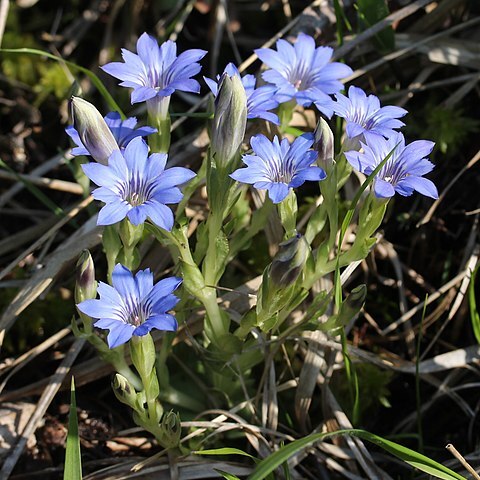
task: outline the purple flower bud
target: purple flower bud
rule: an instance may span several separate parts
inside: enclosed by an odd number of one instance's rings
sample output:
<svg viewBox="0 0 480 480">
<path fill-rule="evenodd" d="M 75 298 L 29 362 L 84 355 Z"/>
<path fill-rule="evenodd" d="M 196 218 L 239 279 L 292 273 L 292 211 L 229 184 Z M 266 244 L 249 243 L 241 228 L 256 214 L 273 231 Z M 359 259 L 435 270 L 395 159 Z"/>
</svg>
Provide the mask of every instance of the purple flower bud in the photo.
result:
<svg viewBox="0 0 480 480">
<path fill-rule="evenodd" d="M 71 104 L 71 109 L 74 126 L 83 145 L 92 157 L 98 162 L 107 166 L 108 159 L 113 152 L 119 150 L 118 145 L 110 129 L 102 116 L 95 106 L 79 97 L 72 97 Z"/>
<path fill-rule="evenodd" d="M 95 272 L 94 263 L 89 251 L 84 249 L 76 265 L 76 275 L 75 298 L 75 302 L 79 303 L 85 300 L 95 298 L 97 290 L 97 283 L 95 280 Z"/>
<path fill-rule="evenodd" d="M 333 133 L 328 124 L 322 117 L 320 119 L 314 132 L 314 143 L 311 147 L 318 152 L 317 165 L 326 170 L 333 164 L 334 156 L 334 138 Z"/>
<path fill-rule="evenodd" d="M 307 258 L 309 250 L 309 246 L 304 236 L 299 234 L 284 242 L 280 243 L 279 249 L 272 262 L 270 272 L 271 279 L 277 286 L 286 287 L 294 283 L 299 276 L 302 270 Z"/>
<path fill-rule="evenodd" d="M 133 408 L 137 407 L 137 398 L 136 391 L 127 379 L 123 376 L 117 373 L 112 381 L 112 388 L 115 395 L 119 401 Z"/>
</svg>

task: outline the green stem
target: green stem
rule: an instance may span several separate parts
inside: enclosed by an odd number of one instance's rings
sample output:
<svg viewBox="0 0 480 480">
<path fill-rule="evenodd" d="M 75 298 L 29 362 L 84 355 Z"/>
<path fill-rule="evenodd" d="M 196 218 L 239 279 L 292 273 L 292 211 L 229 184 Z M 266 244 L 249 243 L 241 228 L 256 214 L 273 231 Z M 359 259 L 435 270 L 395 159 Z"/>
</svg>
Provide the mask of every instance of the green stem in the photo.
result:
<svg viewBox="0 0 480 480">
<path fill-rule="evenodd" d="M 296 234 L 296 230 L 297 208 L 298 210 L 296 196 L 293 190 L 291 190 L 286 198 L 281 202 L 277 206 L 278 213 L 283 227 L 285 231 L 285 239 L 288 239 L 292 237 Z"/>
<path fill-rule="evenodd" d="M 216 211 L 211 211 L 211 215 L 209 217 L 207 222 L 208 236 L 208 245 L 206 254 L 203 265 L 203 269 L 206 285 L 210 286 L 214 286 L 217 281 L 218 268 L 217 261 L 217 243 L 216 241 L 222 227 L 222 216 Z"/>
<path fill-rule="evenodd" d="M 221 349 L 221 342 L 220 344 L 221 337 L 227 334 L 229 329 L 229 322 L 222 314 L 218 302 L 215 288 L 210 288 L 206 287 L 203 291 L 200 299 L 205 307 L 207 314 L 207 321 L 209 322 L 207 331 L 210 330 L 210 339 L 217 347 Z"/>
<path fill-rule="evenodd" d="M 171 136 L 170 132 L 171 124 L 170 116 L 169 115 L 165 118 L 161 119 L 156 119 L 148 116 L 149 124 L 157 128 L 157 133 L 152 134 L 148 136 L 148 141 L 151 151 L 155 153 L 168 153 L 169 148 L 170 146 Z"/>
<path fill-rule="evenodd" d="M 177 247 L 182 263 L 182 270 L 185 288 L 203 304 L 206 310 L 208 324 L 206 330 L 208 337 L 216 346 L 220 348 L 220 338 L 229 331 L 229 321 L 227 317 L 222 315 L 220 308 L 217 301 L 216 289 L 206 283 L 205 279 L 194 260 L 188 244 L 188 239 L 185 234 L 185 231 L 178 230 L 171 232 L 157 230 L 150 227 L 158 237 L 160 233 L 167 238 L 171 243 Z"/>
<path fill-rule="evenodd" d="M 288 128 L 293 116 L 293 113 L 297 102 L 293 100 L 291 101 L 280 104 L 278 111 L 278 116 L 280 120 L 280 125 L 279 129 L 281 133 L 285 133 L 286 129 Z"/>
</svg>

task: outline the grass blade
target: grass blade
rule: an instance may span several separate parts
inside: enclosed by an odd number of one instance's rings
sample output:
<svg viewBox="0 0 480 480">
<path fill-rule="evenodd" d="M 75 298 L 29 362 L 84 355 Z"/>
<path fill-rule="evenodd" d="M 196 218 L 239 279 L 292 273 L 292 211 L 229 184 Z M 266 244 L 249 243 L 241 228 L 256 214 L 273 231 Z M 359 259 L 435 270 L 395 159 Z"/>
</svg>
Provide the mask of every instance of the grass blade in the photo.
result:
<svg viewBox="0 0 480 480">
<path fill-rule="evenodd" d="M 214 449 L 198 451 L 191 452 L 197 455 L 240 455 L 249 457 L 255 460 L 257 460 L 256 458 L 249 454 L 239 449 L 235 448 L 232 448 L 227 447 L 223 448 Z"/>
<path fill-rule="evenodd" d="M 349 435 L 358 437 L 371 442 L 417 469 L 421 471 L 443 480 L 466 480 L 464 477 L 439 463 L 415 451 L 396 443 L 362 430 L 351 429 L 349 430 L 341 430 L 336 432 L 320 434 L 313 434 L 295 441 L 283 447 L 259 463 L 252 474 L 247 478 L 250 480 L 262 480 L 289 459 L 291 456 L 316 442 L 331 437 L 339 435 Z"/>
<path fill-rule="evenodd" d="M 76 406 L 75 389 L 74 379 L 72 376 L 71 385 L 71 401 L 69 417 L 68 432 L 66 446 L 66 451 L 64 473 L 64 480 L 82 480 L 82 474 L 80 444 L 78 432 L 78 422 Z"/>
<path fill-rule="evenodd" d="M 471 276 L 469 287 L 468 296 L 469 308 L 473 331 L 476 339 L 480 345 L 480 315 L 477 307 L 475 293 L 475 280 L 479 267 L 477 266 L 473 272 Z"/>
</svg>

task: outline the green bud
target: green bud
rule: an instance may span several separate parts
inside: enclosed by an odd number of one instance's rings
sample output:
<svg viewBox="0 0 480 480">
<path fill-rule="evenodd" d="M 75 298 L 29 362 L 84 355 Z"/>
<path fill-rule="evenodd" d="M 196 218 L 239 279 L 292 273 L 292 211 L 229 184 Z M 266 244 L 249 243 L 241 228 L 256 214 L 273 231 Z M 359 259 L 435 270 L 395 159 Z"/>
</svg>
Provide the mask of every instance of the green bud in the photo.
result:
<svg viewBox="0 0 480 480">
<path fill-rule="evenodd" d="M 114 377 L 112 381 L 112 388 L 117 399 L 121 402 L 135 409 L 137 404 L 136 400 L 137 394 L 135 390 L 128 380 L 122 375 L 117 373 Z"/>
<path fill-rule="evenodd" d="M 333 164 L 334 156 L 334 138 L 333 133 L 328 123 L 321 117 L 314 132 L 315 141 L 312 148 L 318 152 L 317 163 L 320 167 L 326 170 Z"/>
<path fill-rule="evenodd" d="M 309 251 L 309 246 L 304 236 L 298 234 L 288 240 L 279 244 L 279 249 L 272 262 L 270 269 L 270 276 L 272 281 L 279 287 L 286 287 L 292 284 L 299 276 L 307 259 Z"/>
<path fill-rule="evenodd" d="M 98 162 L 106 165 L 110 156 L 115 150 L 119 150 L 118 145 L 111 131 L 107 125 L 99 111 L 90 103 L 79 97 L 72 97 L 71 102 L 71 112 L 74 126 L 83 144 L 93 158 Z"/>
<path fill-rule="evenodd" d="M 357 287 L 353 289 L 342 304 L 339 312 L 337 318 L 337 325 L 345 325 L 353 319 L 359 312 L 364 304 L 367 292 L 366 284 L 362 284 Z"/>
<path fill-rule="evenodd" d="M 181 433 L 181 422 L 179 414 L 171 411 L 165 413 L 162 417 L 160 424 L 162 445 L 166 448 L 174 448 L 178 446 L 180 441 Z"/>
<path fill-rule="evenodd" d="M 95 280 L 95 269 L 93 260 L 89 251 L 88 250 L 84 250 L 78 260 L 76 266 L 75 302 L 78 304 L 88 299 L 92 299 L 96 297 L 97 287 L 97 283 Z"/>
<path fill-rule="evenodd" d="M 119 254 L 122 249 L 122 244 L 119 235 L 117 231 L 116 225 L 110 225 L 104 227 L 102 236 L 103 250 L 106 256 L 108 265 L 108 277 L 111 282 L 111 275 L 113 270 L 115 266 L 118 261 Z"/>
<path fill-rule="evenodd" d="M 138 244 L 142 237 L 144 229 L 144 224 L 134 225 L 126 218 L 120 223 L 119 231 L 119 235 L 121 239 L 124 246 L 128 248 L 131 248 Z"/>
<path fill-rule="evenodd" d="M 152 337 L 149 333 L 143 336 L 133 336 L 130 342 L 130 347 L 132 362 L 142 378 L 142 380 L 149 376 L 154 369 L 155 365 L 156 357 L 155 345 Z"/>
<path fill-rule="evenodd" d="M 244 138 L 246 128 L 247 116 L 247 97 L 240 76 L 236 75 L 230 76 L 224 72 L 219 83 L 218 93 L 215 102 L 215 109 L 212 130 L 211 148 L 214 155 L 214 160 L 218 168 L 222 168 L 228 166 L 237 154 L 240 148 Z"/>
</svg>

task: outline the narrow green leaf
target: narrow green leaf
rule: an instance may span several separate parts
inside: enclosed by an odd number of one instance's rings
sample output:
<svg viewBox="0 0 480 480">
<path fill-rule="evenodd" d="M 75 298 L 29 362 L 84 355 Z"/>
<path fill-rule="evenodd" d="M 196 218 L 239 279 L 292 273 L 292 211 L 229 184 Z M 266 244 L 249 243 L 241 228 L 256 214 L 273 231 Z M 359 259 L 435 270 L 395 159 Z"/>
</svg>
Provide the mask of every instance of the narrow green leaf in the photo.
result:
<svg viewBox="0 0 480 480">
<path fill-rule="evenodd" d="M 219 469 L 212 469 L 221 475 L 226 479 L 229 480 L 241 480 L 240 478 L 234 475 Z"/>
<path fill-rule="evenodd" d="M 469 307 L 471 320 L 474 333 L 476 340 L 480 345 L 480 315 L 477 306 L 476 302 L 475 289 L 475 279 L 479 268 L 478 265 L 472 273 L 469 286 L 468 297 Z"/>
<path fill-rule="evenodd" d="M 78 423 L 76 406 L 75 389 L 74 379 L 72 376 L 71 385 L 71 400 L 69 417 L 68 432 L 66 446 L 66 451 L 64 473 L 64 480 L 81 480 L 82 476 L 81 457 L 80 444 L 78 432 Z"/>
<path fill-rule="evenodd" d="M 96 74 L 86 68 L 47 52 L 41 50 L 29 48 L 20 48 L 18 49 L 0 49 L 0 52 L 19 54 L 26 54 L 42 56 L 63 63 L 72 70 L 80 72 L 88 76 L 108 104 L 111 110 L 117 111 L 121 115 L 122 119 L 126 118 L 124 114 L 120 108 Z"/>
<path fill-rule="evenodd" d="M 464 477 L 439 463 L 413 450 L 378 436 L 362 430 L 352 429 L 348 430 L 341 430 L 336 432 L 321 434 L 313 434 L 300 439 L 293 442 L 280 449 L 260 462 L 256 467 L 253 473 L 247 478 L 250 480 L 263 480 L 271 473 L 296 453 L 316 442 L 331 437 L 339 435 L 347 435 L 356 436 L 375 444 L 395 456 L 401 459 L 415 468 L 443 480 L 466 480 Z"/>
<path fill-rule="evenodd" d="M 213 449 L 198 451 L 194 451 L 191 453 L 198 455 L 239 455 L 246 456 L 255 460 L 257 460 L 256 458 L 249 454 L 239 449 L 235 448 L 232 448 L 226 447 L 224 448 Z"/>
<path fill-rule="evenodd" d="M 390 12 L 386 0 L 357 0 L 355 7 L 357 8 L 361 26 L 363 27 L 362 30 L 364 30 L 379 22 L 389 15 Z M 374 38 L 376 45 L 383 51 L 390 51 L 394 49 L 395 44 L 395 40 L 393 28 L 390 26 L 387 27 L 375 35 Z"/>
</svg>

